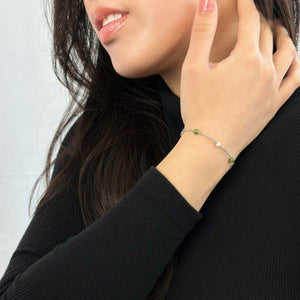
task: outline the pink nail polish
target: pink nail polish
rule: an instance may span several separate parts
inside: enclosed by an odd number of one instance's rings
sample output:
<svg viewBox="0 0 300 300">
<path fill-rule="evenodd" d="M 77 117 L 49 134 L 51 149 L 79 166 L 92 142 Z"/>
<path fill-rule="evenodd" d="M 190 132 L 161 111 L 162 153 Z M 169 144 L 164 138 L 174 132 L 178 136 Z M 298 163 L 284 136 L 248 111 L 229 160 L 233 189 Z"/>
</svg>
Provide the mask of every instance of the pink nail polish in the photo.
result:
<svg viewBox="0 0 300 300">
<path fill-rule="evenodd" d="M 199 9 L 200 13 L 209 13 L 213 11 L 214 5 L 214 0 L 200 0 Z"/>
</svg>

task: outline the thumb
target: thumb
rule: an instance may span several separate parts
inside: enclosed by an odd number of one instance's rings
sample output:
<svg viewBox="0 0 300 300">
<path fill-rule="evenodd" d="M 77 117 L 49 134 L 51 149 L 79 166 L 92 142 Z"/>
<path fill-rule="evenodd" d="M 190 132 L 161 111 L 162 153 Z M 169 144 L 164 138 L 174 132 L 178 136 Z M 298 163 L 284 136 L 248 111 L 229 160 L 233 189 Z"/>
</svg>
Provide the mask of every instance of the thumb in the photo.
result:
<svg viewBox="0 0 300 300">
<path fill-rule="evenodd" d="M 202 67 L 209 68 L 209 57 L 214 38 L 216 31 L 218 19 L 218 10 L 217 5 L 215 0 L 200 0 L 199 6 L 196 11 L 192 28 L 190 42 L 188 51 L 186 57 L 186 61 L 194 65 L 195 64 Z"/>
</svg>

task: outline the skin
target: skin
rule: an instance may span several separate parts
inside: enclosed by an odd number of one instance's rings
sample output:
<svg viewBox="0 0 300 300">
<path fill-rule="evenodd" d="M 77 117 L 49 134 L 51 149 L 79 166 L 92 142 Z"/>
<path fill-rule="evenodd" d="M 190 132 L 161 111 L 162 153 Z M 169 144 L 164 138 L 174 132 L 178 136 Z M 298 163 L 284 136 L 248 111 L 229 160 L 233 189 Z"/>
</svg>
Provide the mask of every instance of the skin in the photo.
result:
<svg viewBox="0 0 300 300">
<path fill-rule="evenodd" d="M 132 78 L 139 78 L 159 74 L 174 93 L 180 97 L 180 82 L 182 65 L 188 50 L 192 26 L 195 13 L 198 8 L 198 0 L 164 0 L 162 10 L 162 0 L 128 0 L 123 3 L 112 2 L 102 3 L 101 5 L 113 7 L 129 12 L 129 18 L 126 24 L 110 43 L 103 45 L 111 58 L 113 66 L 117 73 L 125 77 Z M 210 55 L 210 62 L 219 62 L 230 55 L 231 50 L 234 48 L 237 38 L 238 21 L 237 4 L 236 0 L 216 0 L 218 7 L 218 24 L 214 41 Z M 95 9 L 100 3 L 96 0 L 84 0 L 86 11 L 90 21 L 96 32 L 98 32 L 92 21 L 92 14 Z"/>
<path fill-rule="evenodd" d="M 198 8 L 199 0 L 123 0 L 124 4 L 116 3 L 112 0 L 100 4 L 118 8 L 130 13 L 127 23 L 115 36 L 114 40 L 104 46 L 110 56 L 116 72 L 125 77 L 142 77 L 158 74 L 162 77 L 170 88 L 181 100 L 180 106 L 182 119 L 186 129 L 199 128 L 212 137 L 221 142 L 233 157 L 237 158 L 240 152 L 256 138 L 296 88 L 300 86 L 300 65 L 295 49 L 285 29 L 281 26 L 270 26 L 276 34 L 276 52 L 273 56 L 272 32 L 263 17 L 258 15 L 254 2 L 250 0 L 217 0 L 218 10 L 214 10 L 212 14 L 202 14 L 203 24 L 198 13 L 193 27 L 195 13 Z M 213 189 L 231 166 L 223 152 L 216 149 L 208 139 L 196 138 L 191 134 L 184 134 L 170 152 L 156 167 L 198 212 Z M 100 3 L 96 0 L 85 0 L 85 7 L 91 21 L 92 13 Z M 211 38 L 212 27 L 205 25 L 212 21 L 214 31 L 217 17 L 218 21 L 215 37 Z"/>
</svg>

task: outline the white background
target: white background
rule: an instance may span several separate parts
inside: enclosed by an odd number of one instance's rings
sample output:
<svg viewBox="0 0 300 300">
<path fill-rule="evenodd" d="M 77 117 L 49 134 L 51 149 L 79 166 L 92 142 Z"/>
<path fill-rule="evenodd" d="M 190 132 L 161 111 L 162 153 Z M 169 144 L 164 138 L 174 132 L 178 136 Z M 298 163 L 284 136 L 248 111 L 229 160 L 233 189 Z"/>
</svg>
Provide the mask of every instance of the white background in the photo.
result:
<svg viewBox="0 0 300 300">
<path fill-rule="evenodd" d="M 22 0 L 1 1 L 0 20 L 0 116 L 0 278 L 1 278 L 16 247 L 30 221 L 28 211 L 29 195 L 34 182 L 42 170 L 45 161 L 48 146 L 69 99 L 65 90 L 56 78 L 52 69 L 51 56 L 51 35 L 44 16 L 43 1 L 39 0 L 26 1 Z M 36 203 L 36 196 L 32 201 Z"/>
</svg>

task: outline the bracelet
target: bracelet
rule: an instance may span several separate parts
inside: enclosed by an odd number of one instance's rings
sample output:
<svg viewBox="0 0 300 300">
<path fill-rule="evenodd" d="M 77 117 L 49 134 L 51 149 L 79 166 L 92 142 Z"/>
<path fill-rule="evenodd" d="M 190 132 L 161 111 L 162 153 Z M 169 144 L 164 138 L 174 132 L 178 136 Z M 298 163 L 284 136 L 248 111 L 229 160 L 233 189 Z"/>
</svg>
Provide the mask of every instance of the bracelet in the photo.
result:
<svg viewBox="0 0 300 300">
<path fill-rule="evenodd" d="M 235 160 L 222 145 L 221 143 L 216 141 L 212 138 L 208 136 L 204 133 L 202 132 L 198 129 L 183 129 L 180 134 L 181 137 L 183 133 L 189 131 L 193 132 L 195 135 L 199 135 L 200 134 L 206 137 L 215 143 L 217 147 L 221 149 L 226 153 L 229 158 L 229 163 L 234 164 L 235 162 Z"/>
</svg>

